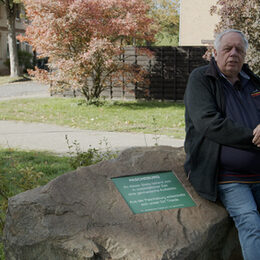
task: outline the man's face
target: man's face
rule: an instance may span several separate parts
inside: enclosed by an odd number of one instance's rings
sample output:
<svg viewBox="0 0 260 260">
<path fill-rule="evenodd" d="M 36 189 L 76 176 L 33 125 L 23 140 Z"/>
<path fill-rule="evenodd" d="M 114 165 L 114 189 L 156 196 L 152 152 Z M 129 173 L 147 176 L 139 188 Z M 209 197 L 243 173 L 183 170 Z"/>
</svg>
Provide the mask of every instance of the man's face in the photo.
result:
<svg viewBox="0 0 260 260">
<path fill-rule="evenodd" d="M 219 68 L 224 75 L 231 78 L 237 77 L 237 76 L 241 70 L 242 66 L 243 65 L 246 53 L 245 46 L 242 38 L 241 35 L 235 32 L 230 32 L 223 36 L 220 43 L 218 50 L 214 50 L 215 56 L 216 61 Z"/>
</svg>

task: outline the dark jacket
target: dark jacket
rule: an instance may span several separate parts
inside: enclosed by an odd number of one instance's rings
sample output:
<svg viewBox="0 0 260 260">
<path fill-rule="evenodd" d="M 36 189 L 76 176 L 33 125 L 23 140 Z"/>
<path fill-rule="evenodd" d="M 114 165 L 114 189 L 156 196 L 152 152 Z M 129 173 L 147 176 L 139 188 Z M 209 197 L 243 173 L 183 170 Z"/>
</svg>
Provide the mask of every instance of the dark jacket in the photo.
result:
<svg viewBox="0 0 260 260">
<path fill-rule="evenodd" d="M 185 145 L 186 159 L 184 167 L 189 180 L 200 196 L 212 201 L 216 201 L 217 197 L 217 189 L 219 166 L 219 158 L 221 145 L 229 146 L 241 149 L 258 149 L 252 142 L 253 136 L 253 130 L 239 125 L 226 117 L 225 112 L 225 101 L 224 92 L 221 86 L 220 77 L 217 71 L 214 58 L 208 65 L 195 69 L 190 75 L 185 93 L 184 101 L 186 109 L 185 113 L 186 133 Z M 242 70 L 249 75 L 256 88 L 260 89 L 260 80 L 245 64 Z"/>
</svg>

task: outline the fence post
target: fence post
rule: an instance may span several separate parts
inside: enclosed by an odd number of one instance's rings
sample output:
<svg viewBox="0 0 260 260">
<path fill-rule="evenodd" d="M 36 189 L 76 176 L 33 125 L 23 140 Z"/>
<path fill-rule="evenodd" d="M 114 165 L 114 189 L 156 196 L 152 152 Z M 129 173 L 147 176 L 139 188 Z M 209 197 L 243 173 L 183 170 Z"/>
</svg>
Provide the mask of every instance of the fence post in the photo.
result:
<svg viewBox="0 0 260 260">
<path fill-rule="evenodd" d="M 110 80 L 110 99 L 113 99 L 113 83 L 111 77 Z"/>
<path fill-rule="evenodd" d="M 188 75 L 190 72 L 190 47 L 188 47 Z"/>
<path fill-rule="evenodd" d="M 122 77 L 123 77 L 122 80 L 123 84 L 122 87 L 123 99 L 125 99 L 125 84 L 124 71 Z M 123 63 L 125 63 L 125 53 L 123 53 Z"/>
<path fill-rule="evenodd" d="M 176 80 L 176 76 L 177 72 L 176 74 L 177 62 L 177 48 L 175 47 L 173 47 L 174 57 L 173 73 L 173 100 L 176 101 L 177 99 L 177 91 Z"/>
<path fill-rule="evenodd" d="M 148 99 L 151 99 L 151 83 L 152 73 L 151 75 L 152 69 L 152 61 L 150 57 L 149 59 L 149 79 L 150 81 L 149 86 Z"/>
<path fill-rule="evenodd" d="M 166 99 L 165 98 L 165 87 L 164 72 L 164 68 L 165 64 L 164 63 L 164 54 L 162 46 L 160 49 L 161 59 L 161 84 L 162 90 L 161 88 L 162 93 L 161 91 L 162 95 L 162 100 Z"/>
<path fill-rule="evenodd" d="M 138 47 L 134 46 L 135 50 L 134 48 L 135 52 L 135 65 L 137 68 L 137 55 L 136 48 Z M 135 91 L 135 99 L 137 99 L 137 82 L 135 82 L 135 88 L 134 93 Z"/>
</svg>

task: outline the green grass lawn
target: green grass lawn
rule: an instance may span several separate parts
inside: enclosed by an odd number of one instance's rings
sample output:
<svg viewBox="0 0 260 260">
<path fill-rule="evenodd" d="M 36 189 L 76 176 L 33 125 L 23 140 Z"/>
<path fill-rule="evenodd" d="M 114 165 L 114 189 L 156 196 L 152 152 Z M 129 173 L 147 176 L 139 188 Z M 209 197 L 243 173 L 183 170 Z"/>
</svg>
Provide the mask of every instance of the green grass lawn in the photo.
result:
<svg viewBox="0 0 260 260">
<path fill-rule="evenodd" d="M 101 106 L 87 105 L 77 98 L 56 98 L 28 99 L 20 99 L 4 101 L 0 102 L 0 120 L 19 120 L 27 122 L 37 122 L 64 125 L 77 128 L 93 130 L 112 131 L 129 132 L 158 134 L 172 136 L 176 138 L 184 138 L 184 105 L 182 104 L 171 102 L 147 101 L 107 101 Z"/>
<path fill-rule="evenodd" d="M 55 154 L 45 152 L 29 151 L 22 151 L 14 149 L 9 148 L 9 149 L 0 148 L 0 202 L 2 203 L 5 196 L 9 197 L 26 190 L 45 184 L 56 177 L 66 172 L 73 170 L 73 168 L 71 165 L 69 156 L 59 156 Z"/>
<path fill-rule="evenodd" d="M 41 172 L 44 174 L 40 180 L 39 185 L 43 185 L 50 180 L 60 175 L 69 170 L 73 170 L 70 165 L 70 161 L 68 156 L 60 156 L 48 152 L 28 151 L 24 151 L 10 148 L 6 149 L 4 148 L 0 148 L 0 173 L 5 175 L 9 180 L 11 185 L 13 178 L 18 178 L 21 174 L 21 170 L 26 169 L 33 168 L 35 172 Z"/>
</svg>

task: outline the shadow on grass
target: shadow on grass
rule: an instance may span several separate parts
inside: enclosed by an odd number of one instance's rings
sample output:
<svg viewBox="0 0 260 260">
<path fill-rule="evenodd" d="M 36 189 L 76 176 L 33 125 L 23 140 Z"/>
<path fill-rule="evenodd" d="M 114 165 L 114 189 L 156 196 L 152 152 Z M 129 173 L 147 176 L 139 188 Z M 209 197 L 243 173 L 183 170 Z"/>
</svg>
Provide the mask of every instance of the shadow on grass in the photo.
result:
<svg viewBox="0 0 260 260">
<path fill-rule="evenodd" d="M 170 107 L 183 109 L 184 105 L 185 104 L 181 103 L 166 101 L 128 101 L 115 101 L 111 103 L 111 107 L 120 107 L 128 109 L 139 110 L 146 109 L 146 108 L 150 109 L 163 108 L 168 108 Z"/>
<path fill-rule="evenodd" d="M 0 76 L 0 85 L 9 84 L 15 83 L 18 82 L 31 81 L 31 79 L 26 75 L 22 75 L 22 76 L 11 78 L 13 77 L 7 76 Z"/>
<path fill-rule="evenodd" d="M 14 80 L 11 80 L 9 83 L 23 82 L 26 81 L 30 81 L 32 80 L 28 77 L 24 76 L 21 77 Z"/>
<path fill-rule="evenodd" d="M 89 102 L 83 99 L 79 99 L 77 103 L 80 106 L 85 105 L 89 106 L 104 107 L 113 109 L 114 108 L 121 108 L 133 110 L 153 109 L 164 108 L 184 109 L 184 104 L 183 102 L 167 101 L 160 101 L 152 100 L 154 101 L 136 100 L 130 100 L 132 101 L 126 100 L 115 100 L 117 101 L 109 100 L 100 100 L 92 102 Z"/>
</svg>

